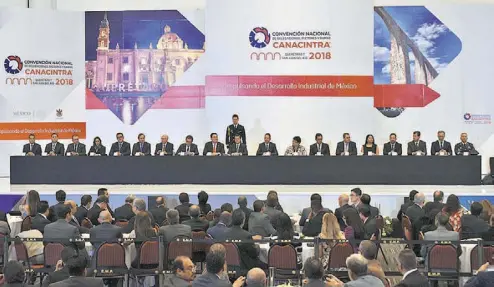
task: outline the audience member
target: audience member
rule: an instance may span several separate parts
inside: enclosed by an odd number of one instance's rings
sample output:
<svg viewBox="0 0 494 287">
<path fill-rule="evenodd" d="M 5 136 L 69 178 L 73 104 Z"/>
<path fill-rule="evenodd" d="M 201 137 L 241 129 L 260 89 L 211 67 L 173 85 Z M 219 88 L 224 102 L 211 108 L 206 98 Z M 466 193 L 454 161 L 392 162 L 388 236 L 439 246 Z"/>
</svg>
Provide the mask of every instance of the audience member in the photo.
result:
<svg viewBox="0 0 494 287">
<path fill-rule="evenodd" d="M 69 278 L 70 276 L 68 268 L 66 264 L 72 257 L 74 252 L 74 247 L 66 247 L 62 250 L 61 255 L 61 260 L 58 261 L 56 265 L 55 270 L 54 272 L 50 272 L 45 278 L 42 285 L 43 287 L 47 287 L 51 284 L 65 280 Z"/>
<path fill-rule="evenodd" d="M 173 262 L 172 267 L 173 275 L 169 277 L 165 278 L 164 287 L 188 287 L 192 286 L 192 282 L 195 277 L 195 270 L 196 268 L 194 264 L 191 259 L 185 256 L 178 256 Z"/>
<path fill-rule="evenodd" d="M 181 204 L 175 207 L 175 208 L 179 213 L 180 223 L 182 223 L 182 222 L 190 219 L 189 213 L 189 209 L 192 204 L 190 203 L 189 202 L 189 195 L 186 193 L 180 193 L 179 196 L 179 200 Z"/>
<path fill-rule="evenodd" d="M 362 190 L 359 188 L 353 188 L 351 191 L 350 196 L 351 206 L 352 206 L 358 210 L 360 206 L 361 202 L 361 200 Z"/>
<path fill-rule="evenodd" d="M 275 209 L 281 212 L 283 212 L 283 209 L 279 202 L 278 197 L 278 195 L 276 191 L 274 190 L 270 190 L 268 193 L 268 197 L 270 194 L 274 194 L 276 196 L 277 200 L 275 207 Z M 265 204 L 267 204 L 266 202 Z"/>
<path fill-rule="evenodd" d="M 380 213 L 379 209 L 376 207 L 370 205 L 371 201 L 371 196 L 367 194 L 363 193 L 360 199 L 361 203 L 361 206 L 367 206 L 369 209 L 371 213 L 371 218 L 373 218 L 377 217 Z"/>
<path fill-rule="evenodd" d="M 323 283 L 324 270 L 324 266 L 320 260 L 318 258 L 314 257 L 310 257 L 305 261 L 304 266 L 305 284 L 302 286 L 309 287 L 325 287 L 326 285 L 324 281 Z"/>
<path fill-rule="evenodd" d="M 424 236 L 424 240 L 429 241 L 459 241 L 459 233 L 454 231 L 447 230 L 446 226 L 449 222 L 449 217 L 445 214 L 437 214 L 437 229 L 434 231 L 425 232 Z M 423 258 L 427 258 L 426 257 L 428 253 L 430 247 L 431 248 L 433 244 L 423 244 L 421 249 L 421 253 L 420 253 Z"/>
<path fill-rule="evenodd" d="M 82 223 L 84 219 L 85 217 L 86 219 L 89 210 L 91 206 L 92 200 L 92 196 L 90 195 L 83 195 L 81 198 L 81 204 L 77 209 L 75 216 L 80 223 Z"/>
<path fill-rule="evenodd" d="M 90 241 L 93 246 L 95 251 L 97 251 L 101 244 L 105 242 L 118 242 L 118 240 L 123 238 L 122 231 L 120 227 L 111 224 L 112 220 L 111 215 L 107 210 L 103 210 L 100 214 L 98 220 L 100 224 L 90 229 Z"/>
<path fill-rule="evenodd" d="M 206 257 L 206 264 L 207 272 L 199 276 L 193 281 L 192 286 L 195 287 L 231 287 L 232 285 L 228 282 L 220 279 L 219 274 L 221 274 L 223 271 L 225 263 L 225 258 L 223 254 L 216 252 L 209 252 Z M 233 287 L 238 287 L 243 286 L 245 279 L 244 277 L 239 277 L 233 285 Z"/>
<path fill-rule="evenodd" d="M 249 270 L 246 277 L 245 282 L 247 286 L 252 287 L 266 287 L 267 285 L 266 275 L 264 271 L 262 269 L 258 268 L 254 268 L 250 270 Z"/>
<path fill-rule="evenodd" d="M 314 216 L 312 208 L 312 203 L 316 201 L 317 201 L 321 202 L 321 206 L 322 206 L 322 198 L 319 194 L 315 193 L 311 195 L 310 199 L 311 203 L 311 207 L 304 208 L 301 215 L 299 222 L 299 226 L 304 226 L 311 216 L 311 213 L 313 217 Z M 321 210 L 323 210 L 326 212 L 333 212 L 328 209 L 323 207 L 322 208 Z"/>
<path fill-rule="evenodd" d="M 64 203 L 71 209 L 71 219 L 68 223 L 78 228 L 80 233 L 89 233 L 89 229 L 85 227 L 81 226 L 79 222 L 75 216 L 75 214 L 77 211 L 77 206 L 74 200 L 68 200 Z"/>
<path fill-rule="evenodd" d="M 364 233 L 364 239 L 371 239 L 378 231 L 376 221 L 376 219 L 371 217 L 370 209 L 366 206 L 361 204 L 361 206 L 359 209 L 359 214 L 361 219 L 363 223 Z"/>
<path fill-rule="evenodd" d="M 277 193 L 269 193 L 267 197 L 266 206 L 264 210 L 264 212 L 268 217 L 269 218 L 272 225 L 275 225 L 277 217 L 278 216 L 282 213 L 282 212 L 277 209 L 276 208 L 276 207 L 278 203 L 278 198 Z"/>
<path fill-rule="evenodd" d="M 31 191 L 28 191 L 25 197 L 25 204 L 21 205 L 20 208 L 21 214 L 23 218 L 29 216 L 30 216 L 34 217 L 38 212 L 37 208 L 38 208 L 40 200 L 40 197 L 38 192 L 34 190 L 29 190 Z M 2 221 L 6 221 L 6 214 L 2 211 L 0 211 L 0 220 Z"/>
<path fill-rule="evenodd" d="M 209 228 L 207 232 L 211 238 L 215 239 L 215 238 L 223 236 L 223 235 L 231 224 L 232 218 L 232 217 L 231 213 L 224 211 L 226 212 L 222 212 L 219 218 L 219 222 L 214 226 Z"/>
<path fill-rule="evenodd" d="M 115 215 L 111 208 L 109 203 L 110 199 L 109 193 L 107 188 L 99 188 L 97 194 L 98 197 L 103 196 L 104 196 L 108 199 L 107 204 L 107 209 L 110 213 L 113 219 L 114 217 L 115 219 Z"/>
<path fill-rule="evenodd" d="M 385 284 L 386 282 L 386 276 L 381 265 L 377 259 L 378 251 L 378 247 L 373 241 L 365 240 L 360 243 L 359 247 L 359 251 L 362 256 L 368 261 L 368 273 L 378 278 Z"/>
<path fill-rule="evenodd" d="M 209 222 L 200 218 L 200 212 L 201 214 L 200 207 L 197 205 L 192 205 L 189 209 L 189 213 L 190 219 L 183 222 L 184 225 L 186 225 L 190 226 L 192 231 L 207 231 L 207 230 L 209 226 Z"/>
<path fill-rule="evenodd" d="M 346 259 L 346 265 L 348 270 L 348 274 L 351 281 L 344 284 L 340 280 L 333 276 L 327 280 L 327 286 L 334 286 L 357 287 L 385 287 L 382 281 L 376 277 L 368 274 L 368 262 L 362 255 L 358 254 L 353 254 Z"/>
<path fill-rule="evenodd" d="M 159 228 L 159 236 L 164 236 L 164 242 L 171 242 L 175 237 L 180 236 L 185 236 L 192 237 L 192 231 L 190 226 L 182 224 L 180 224 L 179 211 L 171 209 L 167 211 L 166 217 L 169 225 L 166 225 Z"/>
<path fill-rule="evenodd" d="M 492 215 L 491 216 L 489 222 L 489 229 L 483 234 L 482 235 L 482 239 L 486 241 L 494 241 L 494 214 Z"/>
<path fill-rule="evenodd" d="M 341 240 L 345 239 L 344 235 L 338 223 L 335 215 L 331 213 L 327 213 L 323 215 L 321 232 L 318 237 L 325 240 Z M 330 241 L 328 242 L 324 242 L 319 250 L 320 250 L 319 255 L 324 266 L 328 266 L 330 250 L 336 243 L 336 241 Z"/>
<path fill-rule="evenodd" d="M 48 218 L 50 210 L 49 209 L 49 205 L 47 201 L 40 201 L 37 209 L 38 213 L 32 220 L 31 228 L 34 229 L 39 230 L 43 235 L 45 226 L 51 223 L 51 222 Z"/>
<path fill-rule="evenodd" d="M 216 208 L 213 212 L 213 219 L 210 223 L 210 225 L 209 223 L 210 228 L 215 226 L 219 221 L 221 215 L 223 211 L 222 212 L 220 208 Z M 230 212 L 229 212 L 230 214 L 232 213 Z"/>
<path fill-rule="evenodd" d="M 467 281 L 463 287 L 481 287 L 494 286 L 494 271 L 491 271 L 487 269 L 491 266 L 489 262 L 487 262 L 481 266 L 478 270 L 477 274 L 472 277 Z"/>
<path fill-rule="evenodd" d="M 359 215 L 357 210 L 354 208 L 350 208 L 345 210 L 343 214 L 343 218 L 347 227 L 345 228 L 344 233 L 346 239 L 349 240 L 354 247 L 355 250 L 357 250 L 357 245 L 354 240 L 360 240 L 364 239 L 364 228 L 363 223 Z"/>
<path fill-rule="evenodd" d="M 311 211 L 302 229 L 302 233 L 306 236 L 313 237 L 320 235 L 322 224 L 322 219 L 325 214 L 332 211 L 323 208 L 321 201 L 316 199 L 311 201 Z"/>
<path fill-rule="evenodd" d="M 415 195 L 419 193 L 419 192 L 415 190 L 411 190 L 409 194 L 408 201 L 405 201 L 405 203 L 401 205 L 399 212 L 397 216 L 397 217 L 401 223 L 402 217 L 403 214 L 407 215 L 406 214 L 406 212 L 408 208 L 414 204 L 414 201 Z"/>
<path fill-rule="evenodd" d="M 152 209 L 150 209 L 150 212 L 158 225 L 162 226 L 166 219 L 166 213 L 169 209 L 166 206 L 166 202 L 163 196 L 158 196 L 156 199 L 156 207 Z"/>
<path fill-rule="evenodd" d="M 276 231 L 277 238 L 281 240 L 293 240 L 295 235 L 297 235 L 294 231 L 293 225 L 290 217 L 285 213 L 281 213 L 278 217 L 275 227 Z"/>
<path fill-rule="evenodd" d="M 483 206 L 478 202 L 473 202 L 470 207 L 470 214 L 466 214 L 461 217 L 461 239 L 480 238 L 484 233 L 488 231 L 489 227 L 488 223 L 481 219 L 480 216 L 482 212 Z"/>
<path fill-rule="evenodd" d="M 249 223 L 249 232 L 253 235 L 259 235 L 263 237 L 268 237 L 276 235 L 276 231 L 273 226 L 268 216 L 264 213 L 265 209 L 264 202 L 261 200 L 255 200 L 253 206 L 254 210 L 251 213 L 248 219 Z"/>
<path fill-rule="evenodd" d="M 433 200 L 432 202 L 428 202 L 424 205 L 423 209 L 425 213 L 428 217 L 433 219 L 437 213 L 443 209 L 444 205 L 443 201 L 444 197 L 444 193 L 440 190 L 436 190 L 433 194 Z"/>
<path fill-rule="evenodd" d="M 72 246 L 70 239 L 80 238 L 79 229 L 69 223 L 72 219 L 71 208 L 63 203 L 62 206 L 55 209 L 58 210 L 57 219 L 58 220 L 45 226 L 44 233 L 44 242 L 58 242 L 63 244 L 67 246 Z M 79 248 L 84 248 L 84 242 L 79 242 L 78 244 Z"/>
<path fill-rule="evenodd" d="M 2 286 L 9 287 L 21 287 L 28 286 L 25 282 L 25 277 L 26 277 L 24 268 L 22 264 L 20 262 L 11 260 L 12 261 L 7 262 L 3 268 L 3 275 L 5 280 L 5 284 Z"/>
<path fill-rule="evenodd" d="M 140 248 L 144 242 L 152 239 L 153 238 L 157 237 L 156 231 L 153 227 L 150 214 L 146 211 L 141 211 L 143 212 L 138 212 L 134 218 L 134 226 L 135 240 L 136 252 L 137 256 L 136 257 L 131 264 L 133 268 L 148 269 L 156 268 L 158 266 L 152 264 L 148 265 L 144 264 L 139 265 Z"/>
<path fill-rule="evenodd" d="M 488 223 L 490 222 L 490 218 L 491 216 L 494 212 L 494 208 L 490 201 L 485 199 L 483 200 L 481 200 L 480 203 L 481 203 L 483 208 L 481 216 L 482 219 Z"/>
<path fill-rule="evenodd" d="M 211 207 L 209 203 L 208 202 L 209 197 L 207 192 L 203 191 L 200 191 L 198 194 L 198 205 L 200 208 L 200 213 L 201 215 L 205 215 L 209 213 L 211 211 Z"/>
<path fill-rule="evenodd" d="M 108 199 L 105 195 L 100 195 L 96 200 L 92 208 L 88 211 L 87 216 L 91 223 L 95 226 L 99 225 L 98 219 L 100 214 L 102 210 L 108 210 Z"/>
<path fill-rule="evenodd" d="M 55 195 L 57 202 L 58 203 L 50 207 L 51 213 L 50 211 L 49 218 L 48 218 L 51 222 L 55 222 L 58 219 L 57 216 L 59 209 L 63 207 L 66 199 L 66 195 L 65 191 L 61 190 L 58 190 L 55 194 Z"/>
<path fill-rule="evenodd" d="M 409 249 L 405 249 L 400 252 L 398 256 L 398 269 L 403 275 L 402 280 L 394 287 L 429 287 L 429 283 L 427 278 L 418 271 L 417 266 L 417 259 L 415 253 Z"/>
<path fill-rule="evenodd" d="M 221 243 L 216 243 L 212 245 L 211 246 L 209 252 L 216 253 L 220 254 L 221 257 L 222 255 L 225 259 L 224 267 L 221 273 L 217 274 L 219 278 L 220 279 L 227 282 L 231 282 L 230 281 L 228 273 L 228 266 L 226 260 L 226 250 L 225 246 Z M 207 266 L 204 266 L 203 273 L 204 274 L 208 273 L 207 272 Z"/>
<path fill-rule="evenodd" d="M 135 216 L 135 214 L 133 211 L 133 203 L 136 197 L 133 195 L 128 195 L 125 199 L 124 205 L 121 206 L 115 209 L 115 220 L 120 221 L 130 221 L 131 218 Z"/>
<path fill-rule="evenodd" d="M 338 222 L 342 231 L 344 231 L 346 227 L 346 225 L 343 219 L 343 214 L 346 209 L 350 208 L 352 207 L 348 204 L 349 202 L 349 196 L 346 194 L 341 194 L 338 199 L 339 208 L 336 208 L 335 213 L 335 215 L 338 220 Z"/>
<path fill-rule="evenodd" d="M 425 196 L 424 194 L 420 192 L 415 195 L 413 202 L 414 204 L 407 208 L 406 213 L 405 213 L 409 218 L 412 224 L 413 225 L 414 225 L 425 216 L 425 211 L 424 213 L 423 207 L 425 203 Z"/>
<path fill-rule="evenodd" d="M 137 215 L 142 212 L 144 212 L 150 217 L 151 221 L 151 226 L 154 227 L 156 223 L 152 214 L 148 213 L 146 210 L 146 204 L 144 200 L 140 198 L 135 198 L 137 199 L 134 199 L 133 207 L 133 211 L 135 215 Z M 122 232 L 125 234 L 126 233 L 130 233 L 134 230 L 135 224 L 135 217 L 134 215 L 129 221 L 127 225 L 122 228 Z"/>
<path fill-rule="evenodd" d="M 246 206 L 248 205 L 247 198 L 244 196 L 240 196 L 237 202 L 239 206 L 239 210 L 240 208 L 244 213 L 246 217 L 246 221 L 243 227 L 244 230 L 249 231 L 249 226 L 250 214 L 254 211 Z"/>
<path fill-rule="evenodd" d="M 229 203 L 225 203 L 223 204 L 222 204 L 220 209 L 222 213 L 223 211 L 224 213 L 224 211 L 232 213 L 233 211 L 233 205 Z"/>
<path fill-rule="evenodd" d="M 463 209 L 461 205 L 457 196 L 453 194 L 452 194 L 448 196 L 446 203 L 442 211 L 447 213 L 449 217 L 449 222 L 453 230 L 454 231 L 459 232 L 461 228 L 461 218 L 463 215 Z"/>
</svg>

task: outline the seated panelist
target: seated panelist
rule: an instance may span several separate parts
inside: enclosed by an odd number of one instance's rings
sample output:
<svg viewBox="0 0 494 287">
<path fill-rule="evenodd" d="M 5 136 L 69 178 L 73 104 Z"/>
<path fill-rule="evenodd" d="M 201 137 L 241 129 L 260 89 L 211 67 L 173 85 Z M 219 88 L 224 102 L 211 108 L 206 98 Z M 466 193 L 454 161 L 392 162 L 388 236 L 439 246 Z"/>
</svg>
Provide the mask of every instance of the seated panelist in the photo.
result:
<svg viewBox="0 0 494 287">
<path fill-rule="evenodd" d="M 271 142 L 271 134 L 267 132 L 264 136 L 264 142 L 260 143 L 258 149 L 256 153 L 257 156 L 269 156 L 274 155 L 272 156 L 277 156 L 278 154 L 277 148 L 275 143 Z"/>
<path fill-rule="evenodd" d="M 427 155 L 427 147 L 425 142 L 421 140 L 420 141 L 421 132 L 419 131 L 414 131 L 413 134 L 413 139 L 412 141 L 408 143 L 407 154 L 410 155 Z"/>
<path fill-rule="evenodd" d="M 383 155 L 402 155 L 402 144 L 397 142 L 397 136 L 395 133 L 391 133 L 389 136 L 389 142 L 384 144 L 383 149 Z"/>
<path fill-rule="evenodd" d="M 168 142 L 168 135 L 162 135 L 161 138 L 161 142 L 157 144 L 156 143 L 155 155 L 160 156 L 173 156 L 174 148 L 174 147 L 173 143 Z"/>
<path fill-rule="evenodd" d="M 93 141 L 93 145 L 90 148 L 88 155 L 91 156 L 106 156 L 106 147 L 102 145 L 102 142 L 100 137 L 96 136 Z"/>
<path fill-rule="evenodd" d="M 468 137 L 467 133 L 462 133 L 460 137 L 460 143 L 456 144 L 454 149 L 456 155 L 478 155 L 479 153 L 474 147 L 473 143 L 468 142 Z"/>
<path fill-rule="evenodd" d="M 190 156 L 199 155 L 199 153 L 197 145 L 193 143 L 193 139 L 192 135 L 187 135 L 186 138 L 186 142 L 181 144 L 178 149 L 176 153 L 176 155 L 186 156 Z"/>
<path fill-rule="evenodd" d="M 145 140 L 145 135 L 142 133 L 141 132 L 138 136 L 138 142 L 133 145 L 132 151 L 132 155 L 135 156 L 150 156 L 151 154 L 151 145 L 147 142 Z"/>
<path fill-rule="evenodd" d="M 321 133 L 317 133 L 315 136 L 316 143 L 312 144 L 310 147 L 310 155 L 325 156 L 329 156 L 330 154 L 329 144 L 323 143 L 323 137 Z"/>
<path fill-rule="evenodd" d="M 129 143 L 125 141 L 124 142 L 124 137 L 123 133 L 118 133 L 116 134 L 117 142 L 113 143 L 110 150 L 109 155 L 112 156 L 130 156 L 131 154 L 131 148 Z"/>
<path fill-rule="evenodd" d="M 63 144 L 58 142 L 58 135 L 57 133 L 53 133 L 51 136 L 51 143 L 48 143 L 45 147 L 45 153 L 50 156 L 64 156 L 65 152 L 64 154 L 65 149 Z"/>
<path fill-rule="evenodd" d="M 343 136 L 343 141 L 337 143 L 336 151 L 336 155 L 338 156 L 357 155 L 357 150 L 356 143 L 352 141 L 349 133 L 344 133 Z"/>
<path fill-rule="evenodd" d="M 203 150 L 203 155 L 206 156 L 219 156 L 225 154 L 225 147 L 223 143 L 219 142 L 218 141 L 218 137 L 217 133 L 211 133 L 210 136 L 211 141 L 206 143 Z"/>
<path fill-rule="evenodd" d="M 437 135 L 438 139 L 438 140 L 433 142 L 431 145 L 431 155 L 439 155 L 443 156 L 448 155 L 452 155 L 452 148 L 450 142 L 444 140 L 445 138 L 445 132 L 443 131 L 438 131 Z"/>
<path fill-rule="evenodd" d="M 30 134 L 29 137 L 29 143 L 28 143 L 23 146 L 23 150 L 22 152 L 27 156 L 41 156 L 42 154 L 42 150 L 40 145 L 35 142 L 35 136 L 34 134 Z"/>
<path fill-rule="evenodd" d="M 247 147 L 245 143 L 241 143 L 241 136 L 237 134 L 237 135 L 234 136 L 234 143 L 230 144 L 228 151 L 228 154 L 235 156 L 248 155 L 248 152 Z"/>
<path fill-rule="evenodd" d="M 378 155 L 379 153 L 379 148 L 375 143 L 374 138 L 372 134 L 368 134 L 366 137 L 364 146 L 362 144 L 361 151 L 362 155 L 367 156 Z"/>
<path fill-rule="evenodd" d="M 295 136 L 292 140 L 292 145 L 288 146 L 285 152 L 285 156 L 306 156 L 307 154 L 307 152 L 304 146 L 301 145 L 301 139 L 299 136 Z"/>
<path fill-rule="evenodd" d="M 67 156 L 86 156 L 86 148 L 85 144 L 79 142 L 79 136 L 75 134 L 73 135 L 72 136 L 72 143 L 67 146 L 66 155 Z"/>
</svg>

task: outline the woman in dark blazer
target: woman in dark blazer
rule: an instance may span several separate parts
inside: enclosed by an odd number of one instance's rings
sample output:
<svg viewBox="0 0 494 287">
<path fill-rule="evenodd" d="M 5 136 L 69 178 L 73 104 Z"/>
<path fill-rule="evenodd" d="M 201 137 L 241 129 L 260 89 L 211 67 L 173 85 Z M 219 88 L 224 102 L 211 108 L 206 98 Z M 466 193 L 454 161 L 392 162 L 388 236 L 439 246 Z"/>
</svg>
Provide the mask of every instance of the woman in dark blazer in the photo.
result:
<svg viewBox="0 0 494 287">
<path fill-rule="evenodd" d="M 107 156 L 106 151 L 106 147 L 102 145 L 102 141 L 101 140 L 98 136 L 94 138 L 93 143 L 93 144 L 90 149 L 88 154 L 90 157 L 92 153 L 102 156 Z"/>
</svg>

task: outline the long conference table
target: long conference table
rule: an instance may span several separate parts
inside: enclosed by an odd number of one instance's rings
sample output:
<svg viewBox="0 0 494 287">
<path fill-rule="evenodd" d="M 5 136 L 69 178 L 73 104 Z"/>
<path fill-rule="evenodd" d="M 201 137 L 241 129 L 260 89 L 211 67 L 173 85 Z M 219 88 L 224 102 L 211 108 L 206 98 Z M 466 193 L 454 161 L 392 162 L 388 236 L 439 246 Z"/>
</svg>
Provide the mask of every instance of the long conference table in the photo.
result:
<svg viewBox="0 0 494 287">
<path fill-rule="evenodd" d="M 446 157 L 432 156 L 359 156 L 339 157 L 335 156 L 325 157 L 290 157 L 284 156 L 274 157 L 234 156 L 210 157 L 200 156 L 182 157 L 178 156 L 162 157 L 157 156 L 139 157 L 41 157 L 11 156 L 10 161 L 10 184 L 65 184 L 69 185 L 82 184 L 153 184 L 157 185 L 176 184 L 217 184 L 274 185 L 447 185 L 479 185 L 481 181 L 481 156 L 450 156 Z"/>
</svg>

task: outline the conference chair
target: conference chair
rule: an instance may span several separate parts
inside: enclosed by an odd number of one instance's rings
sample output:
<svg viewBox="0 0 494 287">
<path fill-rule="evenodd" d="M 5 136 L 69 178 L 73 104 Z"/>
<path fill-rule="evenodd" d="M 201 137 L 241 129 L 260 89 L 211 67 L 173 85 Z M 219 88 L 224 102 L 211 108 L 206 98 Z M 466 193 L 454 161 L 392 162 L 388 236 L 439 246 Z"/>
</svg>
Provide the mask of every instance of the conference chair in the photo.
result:
<svg viewBox="0 0 494 287">
<path fill-rule="evenodd" d="M 382 246 L 380 242 L 379 242 L 382 238 L 382 234 L 384 227 L 384 219 L 381 215 L 377 215 L 376 218 L 376 225 L 377 231 L 375 235 L 376 235 L 376 240 L 378 240 L 377 245 L 378 249 L 381 253 L 386 264 L 388 265 L 388 261 L 382 248 Z M 376 258 L 374 259 L 377 259 L 378 254 L 376 254 Z"/>
<path fill-rule="evenodd" d="M 457 247 L 451 244 L 434 244 L 429 250 L 427 257 L 426 271 L 429 281 L 459 281 L 459 261 L 457 253 Z"/>
<path fill-rule="evenodd" d="M 139 282 L 139 277 L 152 276 L 156 276 L 160 273 L 159 266 L 159 241 L 144 241 L 140 247 L 138 260 L 136 268 L 131 267 L 129 271 L 129 280 L 127 280 L 127 286 L 131 285 L 130 284 L 130 277 L 134 277 Z"/>
<path fill-rule="evenodd" d="M 330 251 L 329 259 L 327 267 L 327 271 L 332 274 L 339 278 L 348 278 L 346 263 L 346 258 L 354 253 L 354 249 L 352 245 L 348 242 L 340 242 L 333 246 Z"/>
<path fill-rule="evenodd" d="M 185 256 L 189 258 L 192 258 L 192 240 L 190 237 L 186 236 L 178 236 L 174 238 L 168 243 L 167 252 L 167 260 L 168 266 L 171 266 L 171 264 L 177 256 Z"/>
<path fill-rule="evenodd" d="M 205 242 L 194 242 L 193 240 L 192 247 L 192 253 L 193 251 L 192 260 L 194 263 L 198 263 L 197 262 L 201 263 L 201 267 L 203 267 L 203 262 L 205 261 L 206 255 L 209 251 L 209 249 L 212 243 L 208 241 L 212 238 L 207 235 L 205 231 L 192 231 L 192 239 L 195 240 L 205 240 Z"/>
<path fill-rule="evenodd" d="M 233 243 L 225 242 L 221 244 L 225 247 L 226 253 L 226 260 L 227 264 L 228 274 L 230 278 L 237 278 L 247 273 L 247 271 L 242 269 L 241 264 L 240 254 L 237 245 Z"/>
<path fill-rule="evenodd" d="M 295 249 L 292 245 L 288 244 L 289 245 L 274 245 L 269 249 L 268 256 L 268 266 L 270 270 L 268 282 L 274 282 L 275 279 L 285 280 L 289 280 L 296 279 L 298 284 L 295 286 L 299 286 L 301 282 L 301 273 L 297 263 L 297 253 Z"/>
<path fill-rule="evenodd" d="M 31 216 L 27 216 L 22 220 L 21 227 L 21 232 L 22 232 L 26 231 L 31 230 L 32 222 L 32 218 Z"/>
<path fill-rule="evenodd" d="M 14 240 L 14 247 L 18 261 L 22 262 L 25 268 L 25 272 L 29 275 L 27 277 L 26 275 L 26 280 L 32 280 L 34 279 L 30 276 L 34 276 L 34 278 L 39 276 L 41 284 L 42 284 L 43 278 L 43 271 L 44 265 L 42 264 L 32 264 L 28 255 L 27 249 L 20 237 L 16 237 Z"/>
<path fill-rule="evenodd" d="M 93 271 L 93 276 L 102 278 L 107 279 L 123 279 L 128 274 L 128 270 L 127 266 L 125 262 L 125 249 L 121 244 L 117 243 L 111 243 L 105 242 L 96 250 L 96 265 Z"/>
</svg>

